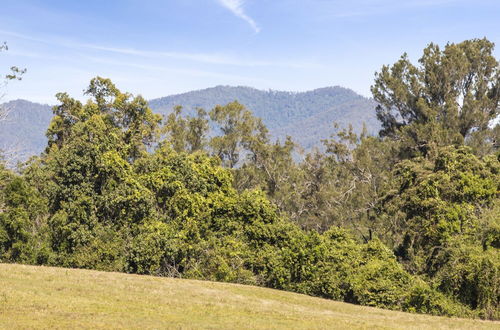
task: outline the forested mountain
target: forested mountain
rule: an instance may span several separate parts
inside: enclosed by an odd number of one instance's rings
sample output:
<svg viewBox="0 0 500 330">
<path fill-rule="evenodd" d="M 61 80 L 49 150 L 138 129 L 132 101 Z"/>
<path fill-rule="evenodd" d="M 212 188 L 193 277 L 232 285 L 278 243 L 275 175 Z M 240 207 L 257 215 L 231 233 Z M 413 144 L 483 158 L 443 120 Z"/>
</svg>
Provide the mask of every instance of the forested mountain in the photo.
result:
<svg viewBox="0 0 500 330">
<path fill-rule="evenodd" d="M 45 133 L 53 115 L 50 106 L 31 102 L 24 100 L 15 100 L 1 105 L 8 113 L 5 121 L 0 121 L 0 150 L 4 151 L 7 157 L 13 160 L 26 160 L 30 156 L 39 154 L 46 147 L 47 141 L 45 137 Z"/>
<path fill-rule="evenodd" d="M 318 146 L 321 139 L 328 138 L 332 131 L 332 123 L 337 122 L 346 128 L 351 123 L 356 131 L 361 131 L 364 121 L 369 134 L 376 134 L 380 127 L 375 114 L 376 103 L 372 100 L 362 96 L 349 89 L 336 86 L 317 89 L 306 92 L 265 91 L 247 87 L 216 86 L 216 87 L 150 100 L 150 106 L 155 112 L 166 114 L 176 105 L 182 105 L 188 113 L 199 107 L 209 110 L 218 104 L 222 105 L 236 100 L 252 111 L 255 116 L 261 118 L 273 136 L 283 140 L 286 135 L 290 136 L 303 147 L 308 149 L 313 146 Z"/>
<path fill-rule="evenodd" d="M 194 109 L 200 107 L 209 110 L 219 104 L 223 105 L 236 100 L 252 111 L 254 115 L 261 118 L 270 131 L 272 136 L 283 140 L 288 134 L 305 149 L 320 145 L 320 140 L 329 137 L 333 130 L 331 125 L 334 121 L 346 127 L 351 123 L 355 130 L 359 132 L 365 122 L 369 133 L 375 134 L 380 127 L 375 115 L 375 101 L 361 96 L 349 89 L 338 87 L 328 87 L 300 93 L 277 91 L 263 91 L 248 87 L 217 86 L 217 87 L 154 99 L 149 102 L 153 111 L 165 115 L 170 113 L 175 106 L 182 105 L 188 114 L 192 114 Z M 16 100 L 4 104 L 10 111 L 8 120 L 0 123 L 0 149 L 4 150 L 16 160 L 26 160 L 29 156 L 40 154 L 47 144 L 45 133 L 53 113 L 50 106 L 23 100 Z"/>
</svg>

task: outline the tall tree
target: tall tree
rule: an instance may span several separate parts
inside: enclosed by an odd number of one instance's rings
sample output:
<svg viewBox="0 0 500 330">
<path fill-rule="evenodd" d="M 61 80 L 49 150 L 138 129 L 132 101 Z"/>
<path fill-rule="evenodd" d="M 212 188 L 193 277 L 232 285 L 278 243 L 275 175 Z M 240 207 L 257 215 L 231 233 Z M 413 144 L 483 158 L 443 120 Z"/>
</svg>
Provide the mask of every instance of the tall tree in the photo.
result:
<svg viewBox="0 0 500 330">
<path fill-rule="evenodd" d="M 249 150 L 253 144 L 264 142 L 268 143 L 268 130 L 259 118 L 254 117 L 251 111 L 247 109 L 241 104 L 235 101 L 224 106 L 217 105 L 209 114 L 211 119 L 218 125 L 221 135 L 213 137 L 209 143 L 214 154 L 218 156 L 222 160 L 224 165 L 230 168 L 234 168 L 240 160 L 240 157 L 244 149 Z"/>
<path fill-rule="evenodd" d="M 472 39 L 457 44 L 451 43 L 447 44 L 444 49 L 433 43 L 426 47 L 418 65 L 412 64 L 406 53 L 393 66 L 383 66 L 380 72 L 376 73 L 375 83 L 371 88 L 374 98 L 379 104 L 376 111 L 383 128 L 380 133 L 382 136 L 397 137 L 403 140 L 411 153 L 427 154 L 433 145 L 462 144 L 479 137 L 483 137 L 483 143 L 493 143 L 492 138 L 483 134 L 492 129 L 487 125 L 500 114 L 499 104 L 500 100 L 500 65 L 493 55 L 494 44 L 486 39 Z"/>
<path fill-rule="evenodd" d="M 270 199 L 283 211 L 286 211 L 286 206 L 293 193 L 293 184 L 296 178 L 297 165 L 294 161 L 293 156 L 295 145 L 289 136 L 284 143 L 277 141 L 274 143 L 269 143 L 256 139 L 248 145 L 249 149 L 245 163 L 235 171 L 235 186 L 240 191 L 247 189 L 252 189 L 259 188 L 265 191 Z"/>
<path fill-rule="evenodd" d="M 91 80 L 91 82 L 85 93 L 93 98 L 85 105 L 63 93 L 56 94 L 60 104 L 53 108 L 54 116 L 47 132 L 50 149 L 54 144 L 60 148 L 67 140 L 73 126 L 81 122 L 85 122 L 96 116 L 101 116 L 104 121 L 120 131 L 126 145 L 129 159 L 134 159 L 145 153 L 148 147 L 152 146 L 158 137 L 161 117 L 153 112 L 149 107 L 146 100 L 140 96 L 133 96 L 128 93 L 121 93 L 109 79 L 98 77 Z"/>
<path fill-rule="evenodd" d="M 209 124 L 206 111 L 198 107 L 196 116 L 183 116 L 182 110 L 182 106 L 177 106 L 167 117 L 161 133 L 166 134 L 166 142 L 169 143 L 176 152 L 187 152 L 192 153 L 200 150 L 204 150 L 207 144 L 207 135 L 209 131 Z"/>
</svg>

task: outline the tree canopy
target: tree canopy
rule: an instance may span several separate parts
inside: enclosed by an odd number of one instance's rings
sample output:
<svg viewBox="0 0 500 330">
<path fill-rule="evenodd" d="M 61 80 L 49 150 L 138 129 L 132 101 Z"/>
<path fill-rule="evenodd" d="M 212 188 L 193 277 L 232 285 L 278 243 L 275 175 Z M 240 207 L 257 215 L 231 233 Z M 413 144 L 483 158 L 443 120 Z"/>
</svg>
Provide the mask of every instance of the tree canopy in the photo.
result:
<svg viewBox="0 0 500 330">
<path fill-rule="evenodd" d="M 484 137 L 485 133 L 492 130 L 489 126 L 490 121 L 500 115 L 500 64 L 493 54 L 494 44 L 486 39 L 474 39 L 455 44 L 450 42 L 442 49 L 437 45 L 432 43 L 424 49 L 418 65 L 412 64 L 406 53 L 393 66 L 384 66 L 376 75 L 375 82 L 371 89 L 375 100 L 379 103 L 377 107 L 377 116 L 382 124 L 381 136 L 398 136 L 408 140 L 410 151 L 426 154 L 433 145 L 445 146 L 451 144 L 457 145 L 481 138 L 483 143 L 493 144 L 493 140 Z"/>
<path fill-rule="evenodd" d="M 121 92 L 109 79 L 94 77 L 85 93 L 90 97 L 85 104 L 63 93 L 57 95 L 60 104 L 53 108 L 54 117 L 46 133 L 49 141 L 45 152 L 13 171 L 0 164 L 0 261 L 106 270 L 259 285 L 353 303 L 414 312 L 499 319 L 500 301 L 500 155 L 493 142 L 496 127 L 487 126 L 498 112 L 498 63 L 491 55 L 493 45 L 485 39 L 447 45 L 443 52 L 433 43 L 425 49 L 420 68 L 412 65 L 405 56 L 392 67 L 382 67 L 372 91 L 381 104 L 377 109 L 384 128 L 379 137 L 355 133 L 353 129 L 334 126 L 331 138 L 323 140 L 324 148 L 305 153 L 292 139 L 272 141 L 263 122 L 237 101 L 185 116 L 179 106 L 165 119 L 153 113 L 144 98 Z"/>
</svg>

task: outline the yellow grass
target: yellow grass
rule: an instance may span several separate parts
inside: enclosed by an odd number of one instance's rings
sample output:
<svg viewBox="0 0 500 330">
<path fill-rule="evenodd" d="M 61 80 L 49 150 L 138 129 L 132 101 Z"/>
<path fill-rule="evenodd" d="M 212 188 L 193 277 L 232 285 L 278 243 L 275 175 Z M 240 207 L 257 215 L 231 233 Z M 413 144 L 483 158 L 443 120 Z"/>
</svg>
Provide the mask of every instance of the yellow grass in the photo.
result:
<svg viewBox="0 0 500 330">
<path fill-rule="evenodd" d="M 0 328 L 10 329 L 23 328 L 172 328 L 180 329 L 199 328 L 240 328 L 265 329 L 315 328 L 332 329 L 363 328 L 367 329 L 382 328 L 446 329 L 451 328 L 477 329 L 500 328 L 500 324 L 486 321 L 435 317 L 397 312 L 353 305 L 291 293 L 257 287 L 220 283 L 163 278 L 83 270 L 0 264 Z"/>
</svg>

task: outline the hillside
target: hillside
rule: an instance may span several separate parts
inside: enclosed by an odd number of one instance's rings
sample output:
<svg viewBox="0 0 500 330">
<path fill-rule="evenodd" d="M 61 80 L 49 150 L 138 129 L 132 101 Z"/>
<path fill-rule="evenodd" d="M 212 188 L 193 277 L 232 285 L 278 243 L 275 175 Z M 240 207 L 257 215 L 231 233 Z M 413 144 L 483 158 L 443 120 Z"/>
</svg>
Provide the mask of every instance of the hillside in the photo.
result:
<svg viewBox="0 0 500 330">
<path fill-rule="evenodd" d="M 24 100 L 16 100 L 1 105 L 8 110 L 9 114 L 6 121 L 0 123 L 0 150 L 3 150 L 8 156 L 18 160 L 25 160 L 31 156 L 40 153 L 46 147 L 46 142 L 45 133 L 52 117 L 52 111 L 50 106 L 31 102 Z"/>
<path fill-rule="evenodd" d="M 359 132 L 365 122 L 369 133 L 376 134 L 380 126 L 375 116 L 375 104 L 373 100 L 365 98 L 348 89 L 339 87 L 329 87 L 306 92 L 297 93 L 278 91 L 264 91 L 246 87 L 217 86 L 217 87 L 154 99 L 150 101 L 151 108 L 156 112 L 166 115 L 177 105 L 182 105 L 188 112 L 198 107 L 210 109 L 219 104 L 224 104 L 237 100 L 253 111 L 256 116 L 261 118 L 269 129 L 273 137 L 283 139 L 288 135 L 292 136 L 294 140 L 307 149 L 320 144 L 320 140 L 328 137 L 332 132 L 332 123 L 335 121 L 346 127 L 350 124 Z M 23 100 L 14 100 L 3 105 L 10 110 L 8 120 L 0 124 L 0 149 L 14 155 L 16 160 L 25 160 L 30 156 L 38 154 L 45 148 L 46 143 L 45 132 L 52 116 L 51 106 L 44 105 Z"/>
<path fill-rule="evenodd" d="M 225 104 L 236 100 L 243 104 L 264 121 L 274 137 L 283 139 L 286 135 L 290 135 L 306 149 L 319 144 L 321 139 L 327 138 L 332 132 L 332 123 L 336 121 L 343 126 L 353 125 L 356 130 L 360 131 L 365 121 L 369 133 L 376 134 L 380 126 L 375 115 L 375 101 L 359 95 L 350 89 L 339 87 L 328 87 L 305 92 L 265 91 L 247 87 L 216 86 L 216 87 L 150 100 L 150 106 L 158 113 L 167 114 L 175 105 L 183 105 L 185 109 L 189 111 L 199 107 L 209 110 L 218 104 Z"/>
<path fill-rule="evenodd" d="M 274 290 L 256 287 L 221 283 L 133 275 L 83 270 L 29 266 L 0 263 L 0 328 L 173 328 L 341 328 L 357 329 L 378 328 L 394 329 L 401 328 L 436 329 L 492 329 L 500 327 L 500 323 L 475 320 L 437 317 L 382 310 L 376 308 L 364 307 Z"/>
</svg>

